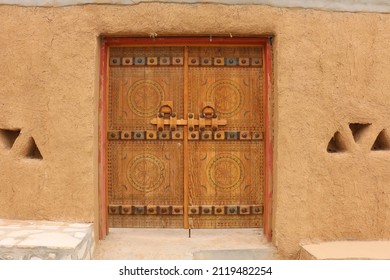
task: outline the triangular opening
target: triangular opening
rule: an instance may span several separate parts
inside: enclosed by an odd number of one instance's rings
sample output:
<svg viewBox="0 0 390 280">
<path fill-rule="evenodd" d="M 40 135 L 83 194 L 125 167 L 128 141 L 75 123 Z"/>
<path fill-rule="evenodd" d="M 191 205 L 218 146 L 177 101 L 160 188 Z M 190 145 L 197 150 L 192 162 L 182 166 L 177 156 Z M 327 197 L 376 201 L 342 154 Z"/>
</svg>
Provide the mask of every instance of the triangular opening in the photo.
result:
<svg viewBox="0 0 390 280">
<path fill-rule="evenodd" d="M 352 132 L 355 142 L 358 142 L 364 132 L 371 124 L 372 123 L 350 123 L 349 126 Z"/>
<path fill-rule="evenodd" d="M 330 140 L 327 147 L 327 152 L 330 153 L 335 153 L 342 152 L 346 150 L 345 145 L 342 140 L 341 137 L 340 133 L 337 131 L 334 135 Z"/>
<path fill-rule="evenodd" d="M 42 160 L 43 158 L 41 153 L 35 142 L 34 138 L 29 138 L 31 139 L 30 142 L 29 146 L 27 150 L 26 157 L 33 159 L 37 159 Z"/>
<path fill-rule="evenodd" d="M 7 149 L 11 149 L 13 146 L 16 140 L 20 134 L 20 129 L 13 130 L 5 129 L 0 129 L 0 141 L 3 147 Z"/>
<path fill-rule="evenodd" d="M 386 130 L 382 130 L 378 135 L 371 149 L 372 151 L 385 150 L 390 150 L 390 140 L 386 132 Z"/>
</svg>

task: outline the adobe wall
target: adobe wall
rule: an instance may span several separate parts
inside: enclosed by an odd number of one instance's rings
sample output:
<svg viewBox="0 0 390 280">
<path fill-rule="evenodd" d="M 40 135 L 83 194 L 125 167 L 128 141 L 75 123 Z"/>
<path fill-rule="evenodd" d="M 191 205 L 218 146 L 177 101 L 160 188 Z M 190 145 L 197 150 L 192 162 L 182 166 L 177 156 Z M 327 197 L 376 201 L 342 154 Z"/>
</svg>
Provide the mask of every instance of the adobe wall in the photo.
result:
<svg viewBox="0 0 390 280">
<path fill-rule="evenodd" d="M 256 5 L 182 4 L 145 3 L 131 6 L 93 5 L 58 7 L 21 7 L 6 5 L 0 6 L 0 82 L 0 129 L 22 129 L 11 150 L 5 147 L 4 134 L 0 146 L 0 218 L 63 220 L 83 222 L 97 221 L 97 173 L 99 36 L 103 34 L 112 35 L 147 36 L 151 33 L 161 35 L 251 35 L 274 34 L 274 86 L 273 90 L 274 162 L 273 240 L 281 252 L 292 258 L 296 256 L 299 242 L 318 240 L 361 239 L 390 239 L 390 171 L 390 151 L 371 151 L 371 147 L 381 129 L 390 129 L 390 14 L 336 12 L 271 7 Z M 348 123 L 372 123 L 361 134 L 356 144 Z M 346 151 L 338 153 L 327 153 L 328 142 L 338 130 L 337 140 Z M 33 144 L 30 137 L 34 139 L 44 159 L 31 158 Z"/>
</svg>

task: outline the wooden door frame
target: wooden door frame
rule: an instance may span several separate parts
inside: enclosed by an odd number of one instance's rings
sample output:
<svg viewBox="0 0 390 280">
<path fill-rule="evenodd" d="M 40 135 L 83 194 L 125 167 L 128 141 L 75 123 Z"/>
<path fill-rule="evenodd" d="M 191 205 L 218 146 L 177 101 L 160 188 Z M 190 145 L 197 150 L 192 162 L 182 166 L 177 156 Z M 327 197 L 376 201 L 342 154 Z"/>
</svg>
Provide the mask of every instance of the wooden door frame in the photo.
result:
<svg viewBox="0 0 390 280">
<path fill-rule="evenodd" d="M 98 185 L 99 213 L 99 239 L 104 239 L 108 233 L 108 214 L 107 210 L 108 202 L 108 188 L 106 171 L 107 167 L 107 113 L 108 95 L 107 91 L 108 85 L 108 48 L 112 46 L 180 46 L 189 45 L 194 46 L 198 45 L 203 46 L 228 45 L 246 46 L 250 45 L 255 46 L 262 46 L 264 49 L 264 100 L 265 134 L 265 175 L 264 198 L 263 231 L 269 242 L 272 238 L 271 218 L 272 212 L 272 182 L 273 160 L 273 149 L 271 123 L 271 104 L 269 101 L 272 90 L 272 59 L 271 38 L 267 37 L 186 37 L 160 37 L 156 38 L 134 37 L 102 37 L 100 51 L 100 70 L 99 93 L 99 126 L 98 159 L 99 181 Z"/>
</svg>

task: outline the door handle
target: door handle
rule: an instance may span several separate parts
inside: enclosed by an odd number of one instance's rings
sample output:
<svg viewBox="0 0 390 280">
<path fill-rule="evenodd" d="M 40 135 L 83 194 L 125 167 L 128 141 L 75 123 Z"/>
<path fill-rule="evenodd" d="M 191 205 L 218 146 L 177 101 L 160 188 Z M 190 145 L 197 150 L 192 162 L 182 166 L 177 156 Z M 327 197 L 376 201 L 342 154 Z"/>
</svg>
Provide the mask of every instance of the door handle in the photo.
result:
<svg viewBox="0 0 390 280">
<path fill-rule="evenodd" d="M 208 119 L 216 118 L 217 117 L 215 109 L 215 104 L 211 102 L 204 102 L 203 107 L 201 111 L 200 117 L 202 117 Z"/>
<path fill-rule="evenodd" d="M 173 131 L 177 130 L 177 126 L 187 126 L 189 131 L 194 132 L 198 126 L 198 130 L 203 131 L 209 126 L 213 131 L 217 131 L 219 126 L 223 126 L 227 124 L 227 121 L 224 119 L 218 119 L 216 112 L 214 102 L 204 102 L 203 106 L 199 114 L 199 119 L 195 118 L 195 113 L 189 113 L 187 119 L 177 119 L 177 115 L 173 109 L 173 101 L 162 101 L 157 117 L 151 120 L 151 124 L 157 125 L 157 131 L 163 131 L 169 126 L 169 130 Z"/>
<path fill-rule="evenodd" d="M 173 115 L 175 115 L 175 113 L 173 113 L 173 101 L 162 101 L 161 105 L 159 109 L 159 117 L 169 117 Z"/>
</svg>

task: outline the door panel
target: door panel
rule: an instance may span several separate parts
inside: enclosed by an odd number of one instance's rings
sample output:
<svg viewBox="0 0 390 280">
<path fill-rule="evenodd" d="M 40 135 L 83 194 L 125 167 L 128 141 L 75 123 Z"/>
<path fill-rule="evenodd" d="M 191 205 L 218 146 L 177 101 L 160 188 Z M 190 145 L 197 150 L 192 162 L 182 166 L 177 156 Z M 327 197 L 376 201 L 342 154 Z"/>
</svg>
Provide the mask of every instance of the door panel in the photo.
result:
<svg viewBox="0 0 390 280">
<path fill-rule="evenodd" d="M 134 66 L 132 67 L 119 67 L 113 68 L 110 72 L 110 92 L 112 95 L 110 97 L 109 126 L 113 129 L 148 130 L 155 129 L 150 123 L 151 118 L 156 117 L 162 101 L 169 100 L 173 101 L 175 111 L 181 119 L 183 116 L 183 71 L 182 67 L 144 67 Z"/>
<path fill-rule="evenodd" d="M 189 67 L 189 112 L 194 112 L 198 113 L 204 101 L 214 102 L 216 111 L 219 118 L 228 120 L 226 126 L 219 128 L 226 131 L 233 130 L 263 129 L 262 106 L 263 108 L 262 91 L 262 76 L 260 71 L 256 68 L 198 67 Z"/>
<path fill-rule="evenodd" d="M 263 196 L 262 192 L 263 178 L 261 164 L 263 159 L 263 155 L 261 142 L 257 143 L 244 143 L 237 141 L 215 143 L 217 142 L 191 142 L 189 145 L 190 154 L 189 167 L 190 172 L 189 181 L 189 213 L 190 217 L 189 222 L 191 228 L 219 228 L 242 227 L 257 227 L 261 226 L 262 205 L 261 204 Z M 199 209 L 196 214 L 192 214 L 193 209 Z M 206 214 L 205 209 L 210 209 Z"/>
<path fill-rule="evenodd" d="M 182 186 L 183 174 L 182 156 L 183 152 L 183 147 L 182 143 L 175 141 L 170 142 L 164 141 L 159 141 L 159 143 L 152 143 L 145 141 L 112 141 L 109 143 L 108 154 L 110 159 L 108 169 L 110 170 L 109 177 L 109 183 L 110 221 L 109 225 L 112 227 L 183 227 L 183 190 Z"/>
<path fill-rule="evenodd" d="M 151 119 L 156 117 L 162 103 L 166 100 L 173 101 L 174 110 L 178 117 L 183 117 L 183 48 L 149 48 L 139 47 L 129 48 L 110 48 L 109 89 L 108 124 L 109 129 L 108 136 L 109 140 L 108 149 L 108 176 L 109 226 L 114 227 L 183 227 L 183 144 L 181 140 L 169 141 L 161 140 L 155 126 L 151 124 Z"/>
<path fill-rule="evenodd" d="M 263 106 L 263 89 L 262 48 L 255 48 L 237 47 L 233 48 L 227 47 L 203 48 L 194 47 L 189 49 L 189 100 L 188 104 L 189 112 L 193 112 L 201 117 L 202 108 L 205 101 L 215 105 L 216 118 L 226 120 L 226 125 L 220 126 L 217 131 L 213 132 L 213 137 L 205 139 L 200 131 L 199 142 L 190 141 L 188 152 L 189 156 L 189 223 L 192 228 L 258 227 L 262 224 L 263 190 L 264 179 L 263 168 L 264 158 L 263 153 L 264 149 L 263 142 L 259 140 L 264 129 Z M 216 135 L 224 135 L 223 139 L 217 139 Z M 253 135 L 258 135 L 257 139 L 252 139 Z M 205 60 L 212 61 L 210 65 Z M 199 63 L 195 62 L 199 56 Z"/>
<path fill-rule="evenodd" d="M 227 119 L 227 125 L 218 129 L 228 131 L 236 129 L 240 130 L 251 129 L 264 131 L 263 90 L 263 69 L 262 65 L 263 49 L 259 47 L 189 47 L 189 99 L 188 108 L 189 112 L 198 113 L 202 107 L 202 103 L 206 101 L 214 102 L 217 115 L 221 119 Z M 191 63 L 193 57 L 199 58 L 199 64 L 195 65 Z M 205 64 L 203 60 L 209 60 L 213 62 L 209 64 Z"/>
</svg>

